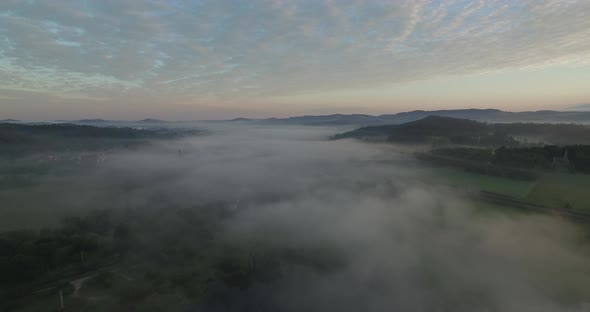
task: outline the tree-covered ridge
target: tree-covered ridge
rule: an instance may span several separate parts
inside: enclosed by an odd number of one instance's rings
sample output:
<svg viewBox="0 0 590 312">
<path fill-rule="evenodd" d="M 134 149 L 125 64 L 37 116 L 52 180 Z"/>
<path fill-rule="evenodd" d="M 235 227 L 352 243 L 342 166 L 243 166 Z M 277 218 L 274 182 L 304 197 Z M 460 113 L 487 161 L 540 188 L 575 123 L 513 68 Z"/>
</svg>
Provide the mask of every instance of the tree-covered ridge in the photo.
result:
<svg viewBox="0 0 590 312">
<path fill-rule="evenodd" d="M 125 127 L 99 127 L 86 125 L 66 124 L 53 124 L 31 125 L 8 123 L 0 123 L 0 155 L 20 155 L 29 153 L 50 151 L 55 152 L 65 150 L 71 151 L 92 150 L 134 146 L 145 143 L 149 140 L 179 138 L 184 136 L 197 134 L 201 132 L 193 129 L 140 129 Z"/>
<path fill-rule="evenodd" d="M 365 127 L 337 135 L 334 139 L 351 138 L 386 141 L 404 143 L 442 143 L 493 146 L 515 146 L 525 143 L 538 141 L 556 144 L 585 144 L 590 143 L 590 126 L 574 124 L 504 123 L 488 123 L 458 118 L 435 116 L 429 116 L 422 119 L 399 125 L 390 125 Z"/>
<path fill-rule="evenodd" d="M 62 137 L 103 138 L 157 138 L 174 136 L 178 136 L 182 134 L 189 134 L 196 131 L 165 129 L 142 129 L 126 127 L 100 127 L 85 125 L 80 125 L 67 123 L 55 124 L 26 125 L 22 124 L 6 123 L 0 123 L 0 142 L 8 142 L 15 141 L 10 135 L 15 135 L 28 136 L 32 138 L 36 136 L 55 137 Z"/>
<path fill-rule="evenodd" d="M 560 167 L 566 168 L 573 172 L 577 172 L 590 173 L 590 145 L 584 145 L 561 146 L 550 145 L 539 147 L 502 147 L 495 149 L 471 148 L 467 147 L 434 149 L 431 153 L 431 159 L 437 158 L 450 160 L 453 159 L 457 161 L 483 164 L 509 168 L 528 169 L 526 170 L 540 169 L 545 170 Z"/>
<path fill-rule="evenodd" d="M 366 127 L 341 134 L 334 137 L 337 139 L 346 138 L 369 139 L 374 139 L 379 138 L 384 141 L 404 143 L 444 143 L 467 144 L 515 144 L 509 137 L 504 135 L 500 136 L 496 135 L 489 124 L 466 119 L 435 116 L 429 116 L 422 119 L 399 125 L 393 125 Z"/>
</svg>

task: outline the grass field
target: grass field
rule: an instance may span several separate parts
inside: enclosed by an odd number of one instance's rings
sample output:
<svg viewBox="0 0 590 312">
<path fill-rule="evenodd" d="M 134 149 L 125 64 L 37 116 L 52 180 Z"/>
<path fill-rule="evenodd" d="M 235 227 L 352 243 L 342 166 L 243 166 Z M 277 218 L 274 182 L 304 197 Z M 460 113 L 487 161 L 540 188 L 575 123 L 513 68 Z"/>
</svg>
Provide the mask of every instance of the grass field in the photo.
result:
<svg viewBox="0 0 590 312">
<path fill-rule="evenodd" d="M 590 175 L 559 173 L 552 173 L 542 176 L 532 189 L 527 196 L 528 200 L 552 207 L 564 207 L 569 204 L 572 209 L 583 210 L 590 211 Z"/>
<path fill-rule="evenodd" d="M 446 183 L 463 188 L 476 191 L 482 190 L 499 193 L 522 198 L 526 198 L 529 193 L 535 186 L 535 181 L 523 181 L 472 173 L 460 169 L 448 168 L 435 168 L 433 171 L 435 177 L 439 179 L 441 183 Z"/>
<path fill-rule="evenodd" d="M 432 170 L 434 175 L 441 183 L 445 183 L 463 188 L 468 190 L 477 191 L 481 190 L 513 196 L 535 203 L 554 208 L 562 208 L 568 205 L 571 209 L 590 211 L 590 175 L 576 174 L 572 174 L 565 172 L 544 173 L 537 181 L 523 181 L 466 172 L 460 169 L 448 168 L 436 168 Z"/>
</svg>

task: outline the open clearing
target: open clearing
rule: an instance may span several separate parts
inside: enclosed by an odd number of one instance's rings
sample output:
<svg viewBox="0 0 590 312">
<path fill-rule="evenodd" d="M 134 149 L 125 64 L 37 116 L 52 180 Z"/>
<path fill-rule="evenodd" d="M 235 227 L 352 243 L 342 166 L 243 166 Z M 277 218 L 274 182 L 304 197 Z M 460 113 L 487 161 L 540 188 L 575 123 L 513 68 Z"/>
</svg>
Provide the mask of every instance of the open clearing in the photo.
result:
<svg viewBox="0 0 590 312">
<path fill-rule="evenodd" d="M 476 191 L 482 190 L 492 192 L 523 198 L 527 196 L 535 184 L 535 181 L 523 181 L 491 176 L 480 174 L 467 172 L 461 169 L 445 168 L 436 168 L 432 170 L 435 177 L 439 178 L 441 183 L 445 183 L 460 187 L 467 190 Z"/>
<path fill-rule="evenodd" d="M 491 176 L 463 171 L 462 169 L 446 168 L 436 168 L 432 170 L 435 177 L 439 178 L 441 183 L 445 183 L 465 189 L 473 191 L 478 191 L 482 190 L 517 197 L 535 203 L 554 208 L 562 208 L 566 207 L 582 211 L 590 211 L 590 175 L 576 174 L 572 174 L 564 172 L 544 173 L 537 181 L 523 181 Z"/>
<path fill-rule="evenodd" d="M 528 200 L 548 206 L 555 207 L 565 207 L 567 204 L 571 209 L 590 211 L 590 175 L 559 173 L 553 173 L 545 175 L 540 178 L 526 197 Z"/>
</svg>

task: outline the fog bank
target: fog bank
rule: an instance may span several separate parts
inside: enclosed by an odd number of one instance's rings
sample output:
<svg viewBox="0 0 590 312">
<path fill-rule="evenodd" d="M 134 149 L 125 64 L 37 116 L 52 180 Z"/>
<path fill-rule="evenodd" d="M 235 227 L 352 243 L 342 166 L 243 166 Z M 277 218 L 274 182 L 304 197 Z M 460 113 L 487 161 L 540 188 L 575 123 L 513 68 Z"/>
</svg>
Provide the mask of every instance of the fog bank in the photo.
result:
<svg viewBox="0 0 590 312">
<path fill-rule="evenodd" d="M 483 212 L 462 195 L 447 186 L 434 184 L 427 170 L 411 158 L 411 151 L 397 146 L 326 140 L 335 130 L 322 128 L 228 127 L 217 126 L 211 135 L 157 144 L 145 149 L 114 155 L 102 166 L 79 175 L 55 178 L 68 185 L 53 192 L 48 201 L 52 205 L 62 203 L 71 211 L 100 207 L 114 209 L 159 209 L 163 207 L 198 207 L 204 203 L 218 204 L 233 211 L 219 230 L 232 241 L 249 243 L 255 256 L 257 246 L 276 246 L 327 254 L 334 265 L 320 269 L 294 264 L 280 267 L 280 277 L 266 283 L 257 283 L 245 289 L 235 289 L 223 285 L 213 286 L 203 303 L 192 306 L 190 310 L 284 311 L 590 311 L 590 257 L 586 227 L 554 216 L 497 212 Z"/>
</svg>

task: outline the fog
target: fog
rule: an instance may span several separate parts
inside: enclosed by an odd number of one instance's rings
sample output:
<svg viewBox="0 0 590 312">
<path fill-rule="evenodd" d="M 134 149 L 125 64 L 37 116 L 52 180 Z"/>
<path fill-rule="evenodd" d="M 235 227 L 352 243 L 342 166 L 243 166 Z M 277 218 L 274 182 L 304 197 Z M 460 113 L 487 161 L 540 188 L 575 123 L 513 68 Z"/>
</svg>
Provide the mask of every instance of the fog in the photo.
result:
<svg viewBox="0 0 590 312">
<path fill-rule="evenodd" d="M 219 230 L 232 241 L 254 241 L 260 245 L 276 245 L 335 254 L 334 265 L 326 270 L 316 270 L 305 266 L 291 265 L 281 268 L 281 277 L 267 283 L 256 283 L 245 289 L 234 289 L 221 285 L 213 286 L 206 301 L 190 307 L 191 311 L 245 310 L 262 311 L 590 311 L 590 252 L 584 226 L 553 216 L 502 212 L 482 212 L 462 193 L 450 187 L 434 183 L 428 169 L 413 160 L 409 149 L 392 145 L 328 140 L 337 130 L 333 128 L 299 127 L 255 127 L 218 125 L 211 128 L 212 134 L 175 141 L 155 143 L 147 148 L 113 155 L 100 167 L 62 176 L 47 177 L 39 183 L 45 188 L 44 206 L 58 208 L 52 213 L 40 212 L 45 215 L 64 215 L 84 209 L 152 209 L 169 206 L 198 208 L 203 202 L 223 205 L 233 212 Z M 34 196 L 24 199 L 12 194 L 12 201 L 29 204 L 40 200 Z M 214 297 L 220 293 L 231 300 L 222 303 Z"/>
</svg>

